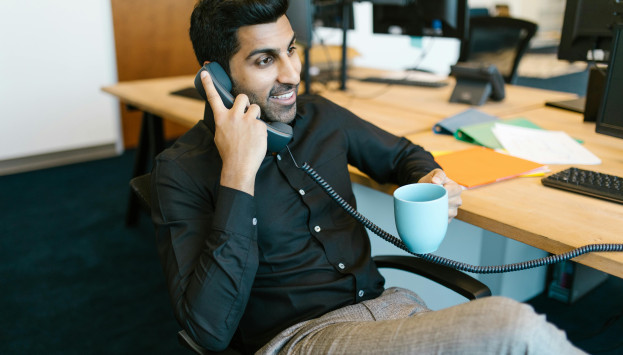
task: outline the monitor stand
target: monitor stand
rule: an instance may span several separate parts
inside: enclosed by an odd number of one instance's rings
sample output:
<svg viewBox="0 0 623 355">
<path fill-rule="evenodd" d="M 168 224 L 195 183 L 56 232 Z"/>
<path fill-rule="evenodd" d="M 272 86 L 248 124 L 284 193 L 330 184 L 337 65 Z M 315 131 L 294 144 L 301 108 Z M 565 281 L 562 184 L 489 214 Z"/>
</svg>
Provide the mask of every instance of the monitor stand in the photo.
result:
<svg viewBox="0 0 623 355">
<path fill-rule="evenodd" d="M 568 100 L 558 101 L 550 101 L 546 102 L 546 106 L 554 107 L 571 111 L 579 113 L 584 113 L 586 101 L 586 97 L 580 97 L 580 98 Z"/>
<path fill-rule="evenodd" d="M 590 70 L 587 88 L 587 93 L 586 97 L 582 97 L 577 99 L 551 102 L 546 102 L 547 106 L 559 108 L 585 114 L 584 115 L 584 122 L 595 122 L 602 99 L 604 90 L 607 69 L 593 66 Z"/>
<path fill-rule="evenodd" d="M 340 90 L 346 91 L 347 71 L 347 32 L 350 25 L 349 21 L 350 17 L 350 5 L 352 4 L 352 0 L 342 0 L 342 56 L 341 61 L 340 84 Z"/>
</svg>

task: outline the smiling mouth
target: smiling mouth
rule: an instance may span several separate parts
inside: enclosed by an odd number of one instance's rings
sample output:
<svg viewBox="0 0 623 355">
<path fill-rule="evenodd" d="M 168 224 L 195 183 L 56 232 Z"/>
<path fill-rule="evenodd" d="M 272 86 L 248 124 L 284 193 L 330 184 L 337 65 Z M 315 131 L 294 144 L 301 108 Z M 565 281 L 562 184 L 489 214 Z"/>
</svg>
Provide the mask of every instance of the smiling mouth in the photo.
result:
<svg viewBox="0 0 623 355">
<path fill-rule="evenodd" d="M 280 95 L 274 96 L 270 96 L 270 98 L 275 99 L 281 100 L 285 100 L 290 98 L 294 95 L 294 91 L 290 91 L 290 92 Z"/>
</svg>

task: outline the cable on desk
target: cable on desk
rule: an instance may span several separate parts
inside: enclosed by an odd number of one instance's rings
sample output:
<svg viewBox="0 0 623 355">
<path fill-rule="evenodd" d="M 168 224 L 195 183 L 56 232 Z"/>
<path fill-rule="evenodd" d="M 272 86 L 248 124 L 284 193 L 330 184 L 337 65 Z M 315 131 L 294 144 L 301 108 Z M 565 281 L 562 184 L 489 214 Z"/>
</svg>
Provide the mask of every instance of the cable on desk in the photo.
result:
<svg viewBox="0 0 623 355">
<path fill-rule="evenodd" d="M 411 252 L 402 241 L 379 227 L 362 215 L 347 202 L 306 162 L 301 168 L 306 173 L 336 202 L 349 214 L 371 231 L 388 242 L 414 255 L 430 262 L 446 266 L 462 271 L 482 274 L 501 273 L 524 270 L 565 261 L 590 252 L 611 252 L 615 251 L 619 252 L 623 251 L 623 244 L 592 244 L 581 247 L 559 255 L 552 255 L 545 257 L 528 261 L 510 264 L 490 266 L 482 266 L 467 264 L 431 254 L 419 254 Z"/>
</svg>

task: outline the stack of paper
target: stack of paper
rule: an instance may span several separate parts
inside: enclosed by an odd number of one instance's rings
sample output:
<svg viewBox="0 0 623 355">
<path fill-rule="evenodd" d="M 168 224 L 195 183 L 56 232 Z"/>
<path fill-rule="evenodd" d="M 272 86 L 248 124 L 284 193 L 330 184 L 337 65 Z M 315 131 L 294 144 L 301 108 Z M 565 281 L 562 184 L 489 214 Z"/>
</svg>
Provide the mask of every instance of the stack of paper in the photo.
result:
<svg viewBox="0 0 623 355">
<path fill-rule="evenodd" d="M 543 164 L 583 164 L 592 165 L 601 163 L 600 159 L 564 132 L 541 130 L 502 124 L 495 124 L 492 128 L 492 132 L 500 143 L 511 155 Z"/>
</svg>

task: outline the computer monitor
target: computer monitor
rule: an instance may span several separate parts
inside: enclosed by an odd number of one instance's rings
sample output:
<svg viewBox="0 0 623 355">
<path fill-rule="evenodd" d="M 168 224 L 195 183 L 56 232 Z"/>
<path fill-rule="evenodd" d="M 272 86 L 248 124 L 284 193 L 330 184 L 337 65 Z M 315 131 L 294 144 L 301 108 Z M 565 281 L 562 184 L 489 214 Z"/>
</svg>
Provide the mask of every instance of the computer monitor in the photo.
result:
<svg viewBox="0 0 623 355">
<path fill-rule="evenodd" d="M 286 14 L 297 37 L 297 43 L 301 44 L 304 48 L 304 65 L 302 69 L 302 74 L 305 87 L 305 92 L 309 94 L 311 87 L 310 62 L 310 49 L 313 43 L 313 31 L 315 26 L 332 27 L 342 28 L 344 32 L 344 39 L 346 36 L 346 30 L 354 28 L 353 21 L 352 1 L 340 0 L 291 0 Z M 343 51 L 342 68 L 342 86 L 344 86 L 345 78 L 345 51 Z M 347 21 L 345 22 L 342 15 L 345 11 Z"/>
<path fill-rule="evenodd" d="M 610 58 L 603 97 L 596 120 L 596 132 L 618 137 L 623 138 L 623 100 L 621 100 L 623 93 L 623 24 L 615 26 L 612 42 Z"/>
<path fill-rule="evenodd" d="M 313 38 L 313 31 L 315 27 L 322 27 L 343 28 L 343 22 L 342 16 L 343 8 L 343 1 L 339 0 L 290 0 L 289 7 L 286 13 L 290 21 L 292 27 L 297 36 L 297 42 L 306 47 L 311 47 Z M 348 4 L 350 9 L 349 14 L 348 29 L 354 29 L 354 21 L 352 7 L 352 3 Z"/>
<path fill-rule="evenodd" d="M 413 36 L 432 36 L 457 38 L 461 40 L 465 39 L 468 34 L 469 14 L 467 0 L 373 0 L 373 32 Z"/>
<path fill-rule="evenodd" d="M 312 0 L 293 0 L 289 2 L 289 6 L 286 14 L 295 33 L 297 38 L 297 42 L 305 47 L 310 47 L 312 44 L 312 33 L 313 25 L 312 21 L 313 15 L 313 11 Z"/>
<path fill-rule="evenodd" d="M 336 28 L 341 29 L 343 28 L 343 5 L 341 1 L 331 0 L 317 0 L 313 1 L 314 7 L 313 20 L 312 22 L 313 28 L 320 27 Z M 353 30 L 355 21 L 354 17 L 353 4 L 347 4 L 349 7 L 348 29 Z M 297 0 L 290 0 L 295 1 Z"/>
<path fill-rule="evenodd" d="M 310 49 L 312 45 L 313 34 L 312 31 L 313 26 L 312 23 L 313 11 L 312 0 L 294 0 L 289 2 L 289 6 L 286 13 L 296 37 L 296 42 L 303 46 L 304 65 L 301 73 L 305 88 L 306 93 L 310 92 L 311 79 L 310 76 Z"/>
<path fill-rule="evenodd" d="M 623 101 L 619 100 L 623 92 L 623 0 L 567 0 L 561 37 L 558 53 L 558 58 L 573 61 L 582 61 L 608 63 L 607 68 L 593 68 L 590 74 L 584 113 L 585 121 L 596 121 L 596 132 L 623 138 Z"/>
<path fill-rule="evenodd" d="M 610 63 L 613 31 L 617 23 L 623 23 L 623 0 L 567 0 L 564 15 L 564 19 L 558 53 L 560 59 L 571 61 L 586 61 L 590 63 Z M 604 96 L 608 94 L 605 90 L 605 85 L 607 69 L 594 64 L 590 69 L 586 93 L 586 97 L 575 100 L 574 105 L 584 102 L 584 120 L 590 122 L 596 121 Z M 563 103 L 552 102 L 547 105 L 568 109 Z M 623 59 L 618 59 L 618 65 L 623 65 Z"/>
<path fill-rule="evenodd" d="M 559 59 L 571 61 L 592 61 L 605 63 L 609 61 L 613 25 L 623 20 L 623 1 L 619 0 L 567 0 L 565 9 L 564 18 L 558 54 Z"/>
</svg>

